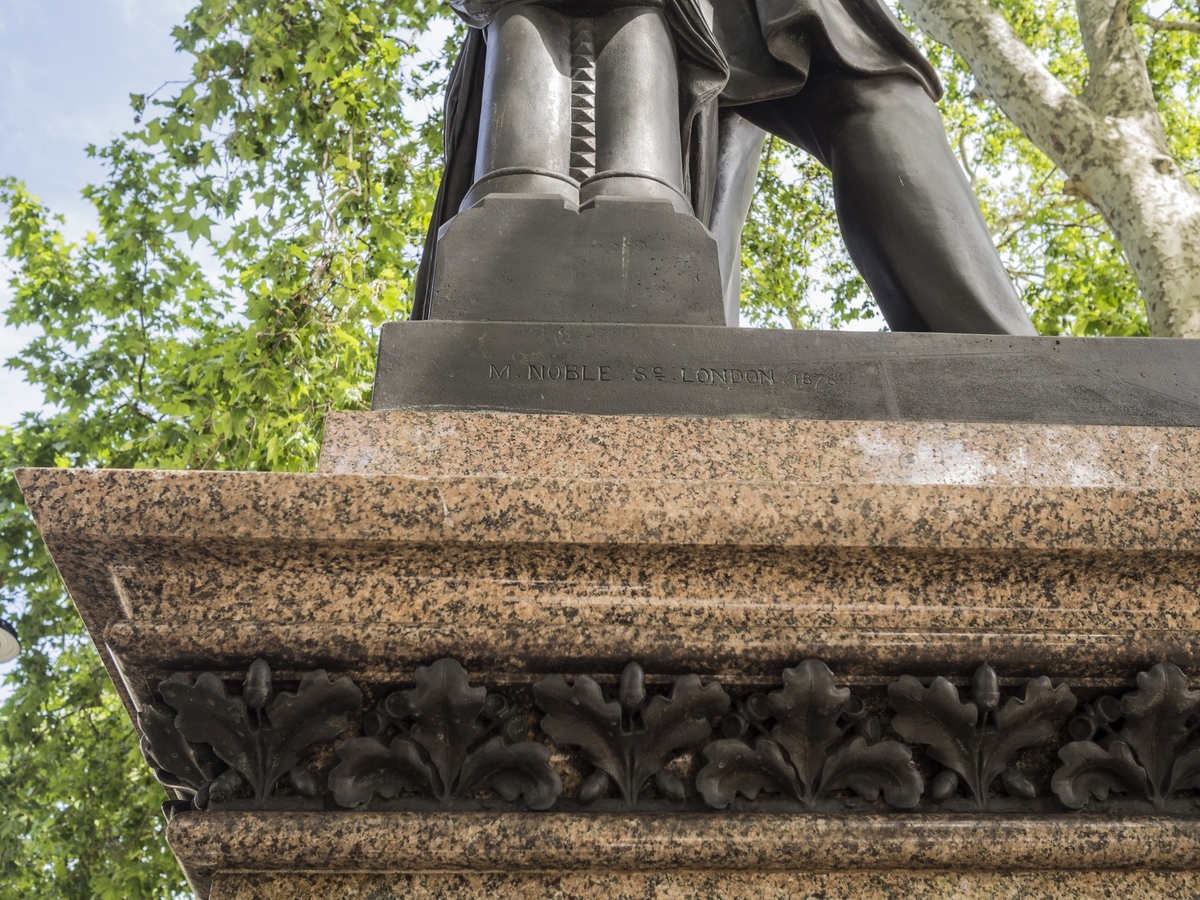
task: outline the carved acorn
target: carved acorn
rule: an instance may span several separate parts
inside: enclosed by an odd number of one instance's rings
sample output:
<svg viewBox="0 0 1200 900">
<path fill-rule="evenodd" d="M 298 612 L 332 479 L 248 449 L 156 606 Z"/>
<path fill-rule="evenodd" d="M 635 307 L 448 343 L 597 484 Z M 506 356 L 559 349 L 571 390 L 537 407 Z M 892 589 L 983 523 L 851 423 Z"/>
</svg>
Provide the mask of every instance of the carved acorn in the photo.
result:
<svg viewBox="0 0 1200 900">
<path fill-rule="evenodd" d="M 869 713 L 861 699 L 857 697 L 852 696 L 846 704 L 843 714 L 850 723 L 852 723 L 854 732 L 870 743 L 879 742 L 882 733 L 881 726 L 877 717 Z"/>
<path fill-rule="evenodd" d="M 1108 725 L 1122 717 L 1121 703 L 1114 697 L 1105 695 L 1097 699 L 1091 706 L 1094 715 L 1101 724 Z"/>
<path fill-rule="evenodd" d="M 578 798 L 581 804 L 589 805 L 601 798 L 607 793 L 610 782 L 608 775 L 603 770 L 596 770 L 584 780 L 580 788 Z"/>
<path fill-rule="evenodd" d="M 217 778 L 209 787 L 209 801 L 220 803 L 234 798 L 240 789 L 246 782 L 239 772 L 233 769 L 228 769 Z"/>
<path fill-rule="evenodd" d="M 524 719 L 517 715 L 512 715 L 503 722 L 500 730 L 502 735 L 509 741 L 513 743 L 518 743 L 526 740 L 529 735 L 529 725 Z"/>
<path fill-rule="evenodd" d="M 759 693 L 755 693 L 749 697 L 744 705 L 745 710 L 750 718 L 757 724 L 761 724 L 767 721 L 771 716 L 767 694 Z"/>
<path fill-rule="evenodd" d="M 502 696 L 498 694 L 488 694 L 485 698 L 482 708 L 482 713 L 489 721 L 496 721 L 502 719 L 506 714 L 508 710 L 508 704 L 506 699 Z"/>
<path fill-rule="evenodd" d="M 683 782 L 678 775 L 667 769 L 661 769 L 655 776 L 655 784 L 659 791 L 666 797 L 673 800 L 683 800 L 686 795 L 686 790 Z"/>
<path fill-rule="evenodd" d="M 630 662 L 625 667 L 621 676 L 618 694 L 618 700 L 627 712 L 631 714 L 640 711 L 646 703 L 647 695 L 645 684 L 645 674 L 643 668 L 636 662 Z"/>
<path fill-rule="evenodd" d="M 972 698 L 979 708 L 985 713 L 996 709 L 999 703 L 1000 695 L 998 680 L 995 670 L 989 665 L 985 663 L 976 668 L 972 681 Z"/>
<path fill-rule="evenodd" d="M 378 710 L 372 710 L 363 718 L 363 728 L 364 734 L 370 737 L 380 736 L 388 726 L 389 722 Z"/>
<path fill-rule="evenodd" d="M 315 798 L 319 792 L 318 784 L 315 775 L 308 767 L 296 767 L 289 772 L 288 780 L 293 789 L 301 796 L 307 798 Z"/>
<path fill-rule="evenodd" d="M 749 728 L 749 724 L 744 716 L 739 713 L 733 713 L 724 716 L 721 722 L 721 731 L 723 736 L 727 739 L 740 739 L 745 736 Z"/>
<path fill-rule="evenodd" d="M 1096 723 L 1092 717 L 1085 713 L 1075 717 L 1068 723 L 1068 733 L 1072 740 L 1077 742 L 1090 741 L 1095 736 L 1097 729 Z"/>
<path fill-rule="evenodd" d="M 1037 794 L 1036 788 L 1027 776 L 1013 768 L 1007 768 L 1001 774 L 1002 783 L 1009 794 L 1020 799 L 1029 800 L 1034 799 Z"/>
<path fill-rule="evenodd" d="M 935 776 L 930 785 L 930 795 L 933 802 L 940 804 L 948 799 L 957 791 L 959 784 L 959 776 L 953 771 L 945 768 Z"/>
<path fill-rule="evenodd" d="M 273 696 L 272 679 L 272 674 L 269 664 L 262 658 L 255 660 L 250 667 L 245 680 L 242 695 L 242 699 L 248 709 L 262 710 L 269 704 Z"/>
<path fill-rule="evenodd" d="M 1089 704 L 1084 704 L 1082 712 L 1070 721 L 1067 729 L 1072 740 L 1079 742 L 1094 740 L 1098 732 L 1102 732 L 1106 735 L 1111 735 L 1112 729 L 1107 727 L 1119 719 L 1121 715 L 1120 703 L 1114 698 L 1106 695 Z"/>
<path fill-rule="evenodd" d="M 204 810 L 208 808 L 211 784 L 204 784 L 192 799 L 193 807 L 198 810 Z"/>
<path fill-rule="evenodd" d="M 382 705 L 383 712 L 394 722 L 400 722 L 410 715 L 411 707 L 406 691 L 394 691 L 385 698 Z"/>
</svg>

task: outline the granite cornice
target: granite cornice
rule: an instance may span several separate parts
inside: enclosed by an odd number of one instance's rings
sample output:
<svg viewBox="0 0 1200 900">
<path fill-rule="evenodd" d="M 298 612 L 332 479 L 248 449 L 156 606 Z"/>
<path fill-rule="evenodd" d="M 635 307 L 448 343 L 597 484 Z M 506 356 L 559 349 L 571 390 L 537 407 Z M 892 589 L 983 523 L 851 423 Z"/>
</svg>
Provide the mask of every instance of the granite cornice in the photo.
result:
<svg viewBox="0 0 1200 900">
<path fill-rule="evenodd" d="M 420 477 L 236 472 L 161 472 L 118 470 L 21 469 L 16 477 L 51 549 L 160 542 L 270 543 L 523 544 L 620 544 L 688 546 L 855 547 L 1056 551 L 1200 551 L 1200 489 L 828 484 L 787 482 L 465 477 Z"/>
</svg>

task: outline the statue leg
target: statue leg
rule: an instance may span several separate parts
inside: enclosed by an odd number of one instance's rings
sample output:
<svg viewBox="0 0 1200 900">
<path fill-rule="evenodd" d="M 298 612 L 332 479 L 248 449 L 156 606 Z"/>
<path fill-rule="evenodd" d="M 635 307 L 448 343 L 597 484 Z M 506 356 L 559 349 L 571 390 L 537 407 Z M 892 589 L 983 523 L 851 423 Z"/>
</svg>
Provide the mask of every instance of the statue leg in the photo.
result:
<svg viewBox="0 0 1200 900">
<path fill-rule="evenodd" d="M 488 28 L 485 83 L 480 126 L 480 141 L 476 156 L 475 182 L 460 207 L 466 210 L 490 193 L 557 193 L 575 205 L 579 200 L 577 181 L 570 176 L 572 90 L 570 61 L 571 39 L 570 19 L 556 12 L 529 4 L 504 8 Z"/>
<path fill-rule="evenodd" d="M 726 324 L 735 328 L 740 322 L 741 260 L 741 233 L 753 200 L 756 180 L 766 133 L 738 114 L 734 108 L 720 110 L 716 187 L 708 228 L 717 239 Z"/>
<path fill-rule="evenodd" d="M 739 109 L 750 120 L 812 153 L 832 171 L 839 222 L 848 248 L 892 330 L 969 333 L 1036 334 L 997 253 L 973 192 L 949 146 L 938 109 L 919 84 L 902 76 L 858 76 L 828 64 L 814 68 L 809 84 L 795 96 Z"/>
<path fill-rule="evenodd" d="M 681 214 L 693 212 L 684 190 L 680 125 L 678 67 L 674 41 L 663 9 L 627 6 L 583 23 L 595 33 L 582 43 L 595 49 L 595 169 L 581 180 L 580 200 L 583 204 L 599 195 L 670 200 Z"/>
</svg>

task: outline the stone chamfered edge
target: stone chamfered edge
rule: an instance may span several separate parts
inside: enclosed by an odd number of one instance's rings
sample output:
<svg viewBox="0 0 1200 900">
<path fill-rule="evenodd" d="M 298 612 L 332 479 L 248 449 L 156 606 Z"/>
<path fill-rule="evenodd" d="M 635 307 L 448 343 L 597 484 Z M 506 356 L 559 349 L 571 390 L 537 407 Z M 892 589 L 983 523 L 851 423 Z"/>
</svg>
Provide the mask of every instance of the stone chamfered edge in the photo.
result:
<svg viewBox="0 0 1200 900">
<path fill-rule="evenodd" d="M 61 554 L 58 564 L 84 562 L 101 571 L 119 562 L 96 555 L 106 547 L 136 555 L 139 542 L 156 547 L 318 544 L 360 546 L 597 546 L 884 549 L 1083 552 L 1099 551 L 1196 553 L 1200 548 L 1200 487 L 1156 488 L 1054 485 L 1034 488 L 1013 485 L 768 483 L 712 480 L 700 482 L 630 479 L 385 475 L 62 469 L 20 469 L 16 477 L 45 540 Z M 1152 521 L 1146 514 L 1149 501 L 1162 518 Z"/>
<path fill-rule="evenodd" d="M 827 659 L 848 677 L 876 684 L 887 673 L 910 672 L 927 677 L 939 673 L 966 673 L 981 660 L 989 660 L 1011 677 L 1051 671 L 1055 678 L 1111 678 L 1112 671 L 1129 672 L 1166 658 L 1191 669 L 1200 666 L 1200 639 L 1193 630 L 1128 631 L 1081 635 L 1066 630 L 1050 632 L 1028 629 L 999 635 L 966 630 L 929 632 L 863 628 L 822 629 L 805 632 L 802 639 L 786 634 L 762 637 L 749 654 L 740 645 L 742 637 L 730 629 L 710 634 L 724 650 L 696 647 L 697 630 L 620 626 L 539 627 L 527 637 L 505 632 L 505 641 L 490 647 L 479 643 L 486 627 L 414 626 L 375 626 L 367 630 L 355 623 L 283 624 L 245 623 L 223 624 L 187 623 L 176 626 L 118 619 L 105 632 L 105 656 L 125 660 L 132 673 L 159 672 L 159 660 L 169 659 L 173 667 L 193 671 L 213 668 L 232 673 L 271 646 L 271 658 L 281 669 L 295 673 L 318 667 L 336 669 L 370 681 L 385 680 L 421 661 L 455 653 L 474 671 L 502 670 L 520 655 L 525 673 L 507 672 L 507 683 L 520 683 L 546 671 L 611 671 L 623 658 L 652 659 L 662 672 L 697 671 L 729 685 L 764 680 L 771 672 L 809 655 Z M 212 662 L 219 651 L 221 663 Z"/>
<path fill-rule="evenodd" d="M 952 814 L 828 816 L 812 814 L 729 816 L 689 813 L 666 814 L 452 813 L 361 812 L 331 821 L 320 813 L 180 813 L 168 825 L 168 839 L 185 864 L 207 873 L 220 868 L 253 868 L 277 872 L 295 868 L 364 869 L 388 871 L 558 871 L 574 868 L 584 859 L 588 867 L 629 872 L 688 868 L 771 871 L 811 869 L 954 869 L 968 859 L 972 870 L 1165 868 L 1200 863 L 1200 820 L 1133 815 L 1120 823 L 1084 818 L 991 815 L 981 820 Z"/>
<path fill-rule="evenodd" d="M 424 321 L 385 324 L 382 332 L 373 403 L 375 409 L 454 409 L 614 415 L 757 416 L 874 420 L 1200 426 L 1200 340 L 1143 338 L 1102 339 L 894 333 L 883 334 L 663 325 Z"/>
<path fill-rule="evenodd" d="M 699 870 L 676 872 L 605 873 L 585 870 L 550 873 L 374 873 L 364 874 L 272 873 L 218 876 L 211 900 L 294 900 L 298 897 L 368 896 L 373 900 L 561 900 L 631 900 L 720 897 L 729 900 L 894 900 L 898 897 L 919 897 L 925 900 L 957 900 L 970 895 L 995 900 L 1077 900 L 1081 897 L 1121 897 L 1125 900 L 1192 900 L 1200 889 L 1200 879 L 1195 872 L 1163 870 L 1027 871 L 950 872 L 930 871 L 878 871 L 861 869 L 845 871 L 771 872 Z"/>
<path fill-rule="evenodd" d="M 986 895 L 1076 898 L 1099 881 L 1107 888 L 1142 888 L 1128 897 L 1187 897 L 1196 886 L 1195 872 L 1182 871 L 1200 862 L 1200 821 L 1134 816 L 1115 821 L 1017 816 L 776 816 L 489 814 L 367 812 L 333 818 L 316 813 L 179 813 L 168 826 L 168 840 L 198 887 L 206 890 L 217 871 L 256 872 L 236 879 L 259 887 L 286 879 L 289 872 L 305 870 L 305 878 L 374 872 L 381 897 L 407 896 L 404 878 L 414 878 L 425 884 L 418 896 L 517 897 L 529 882 L 572 873 L 594 891 L 602 881 L 612 897 L 643 897 L 648 876 L 659 890 L 687 893 L 696 875 L 710 889 L 729 883 L 732 897 L 752 896 L 746 877 L 765 881 L 772 891 L 753 896 L 795 896 L 796 888 L 824 887 L 807 896 L 836 897 L 889 897 L 890 872 L 923 896 L 958 897 L 964 875 L 1016 891 Z M 1023 874 L 1048 893 L 1022 893 Z M 1138 879 L 1124 884 L 1121 870 L 1139 870 Z M 955 872 L 948 884 L 940 884 L 939 872 Z M 472 883 L 471 876 L 491 877 L 491 883 Z"/>
</svg>

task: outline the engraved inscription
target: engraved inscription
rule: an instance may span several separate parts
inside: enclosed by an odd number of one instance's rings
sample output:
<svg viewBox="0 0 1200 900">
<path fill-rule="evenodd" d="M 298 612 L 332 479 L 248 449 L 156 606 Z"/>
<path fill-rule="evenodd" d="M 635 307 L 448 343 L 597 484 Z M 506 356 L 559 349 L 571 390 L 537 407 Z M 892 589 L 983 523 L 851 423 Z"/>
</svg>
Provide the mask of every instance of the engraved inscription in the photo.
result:
<svg viewBox="0 0 1200 900">
<path fill-rule="evenodd" d="M 824 373 L 792 373 L 791 379 L 794 384 L 805 386 L 818 386 L 825 385 L 832 386 L 837 383 L 832 375 Z"/>
<path fill-rule="evenodd" d="M 684 383 L 711 384 L 729 384 L 772 385 L 776 383 L 775 371 L 771 369 L 734 369 L 728 368 L 720 369 L 703 367 L 699 368 L 688 368 L 680 367 L 680 381 Z"/>
<path fill-rule="evenodd" d="M 633 368 L 634 380 L 639 382 L 651 379 L 661 382 L 667 380 L 665 367 L 661 366 L 653 366 L 651 367 L 638 365 Z"/>
<path fill-rule="evenodd" d="M 629 381 L 648 384 L 658 383 L 706 386 L 771 387 L 782 385 L 804 389 L 834 387 L 840 383 L 832 373 L 759 367 L 672 366 L 652 363 L 619 365 L 590 362 L 503 363 L 489 362 L 487 378 L 493 380 L 539 383 L 568 383 Z"/>
<path fill-rule="evenodd" d="M 528 364 L 528 372 L 527 379 L 531 381 L 612 381 L 611 366 L 603 365 L 555 363 L 556 364 Z"/>
</svg>

